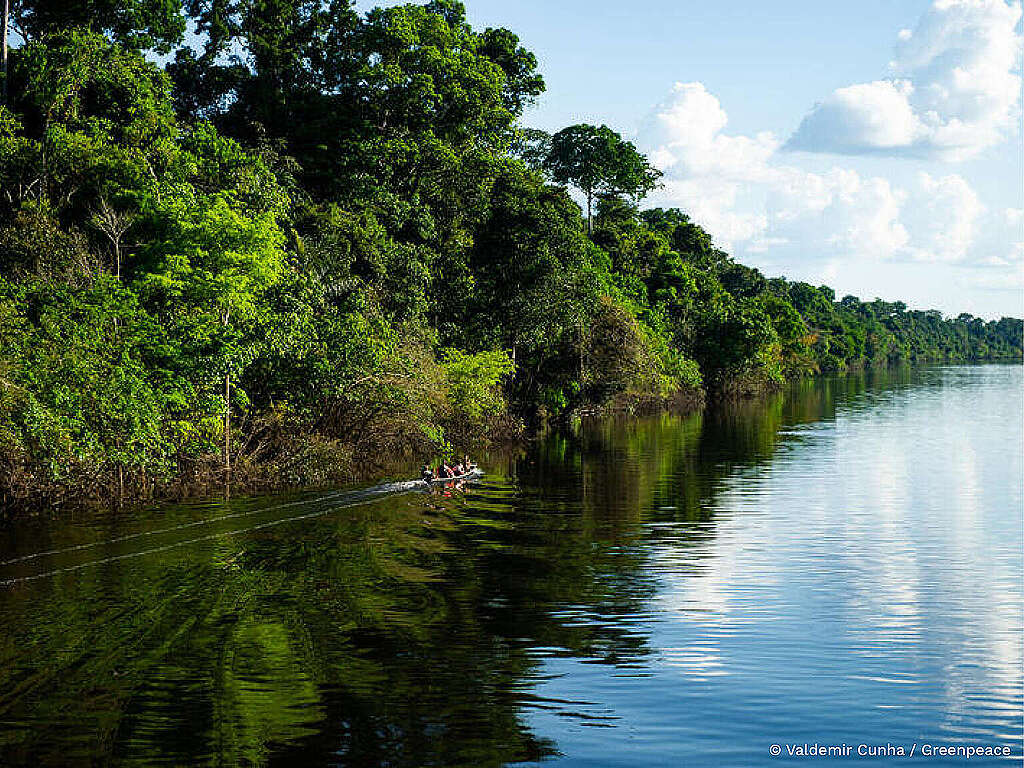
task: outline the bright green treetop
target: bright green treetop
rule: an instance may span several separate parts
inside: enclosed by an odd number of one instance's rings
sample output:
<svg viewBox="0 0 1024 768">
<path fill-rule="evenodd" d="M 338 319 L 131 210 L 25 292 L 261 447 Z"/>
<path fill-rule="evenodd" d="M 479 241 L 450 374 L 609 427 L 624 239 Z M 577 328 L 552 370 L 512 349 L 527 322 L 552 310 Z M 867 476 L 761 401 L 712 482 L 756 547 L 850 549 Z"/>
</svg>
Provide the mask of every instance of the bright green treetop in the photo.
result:
<svg viewBox="0 0 1024 768">
<path fill-rule="evenodd" d="M 635 199 L 641 199 L 656 186 L 661 175 L 635 147 L 606 125 L 596 126 L 585 124 L 568 126 L 552 136 L 550 152 L 545 163 L 546 168 L 558 183 L 575 185 L 587 198 L 588 231 L 592 231 L 592 209 L 594 196 L 600 194 L 627 195 Z"/>
</svg>

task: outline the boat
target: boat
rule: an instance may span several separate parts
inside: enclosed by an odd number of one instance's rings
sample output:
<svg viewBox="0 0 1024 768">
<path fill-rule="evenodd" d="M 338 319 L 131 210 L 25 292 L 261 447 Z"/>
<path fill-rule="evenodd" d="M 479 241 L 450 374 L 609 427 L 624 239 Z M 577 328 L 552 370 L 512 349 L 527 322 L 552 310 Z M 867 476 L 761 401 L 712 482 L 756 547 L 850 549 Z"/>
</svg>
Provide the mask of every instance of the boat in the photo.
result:
<svg viewBox="0 0 1024 768">
<path fill-rule="evenodd" d="M 435 477 L 430 480 L 422 479 L 421 481 L 429 485 L 439 485 L 466 480 L 475 477 L 483 475 L 483 472 L 477 467 L 473 467 L 469 472 L 459 475 L 451 477 Z"/>
</svg>

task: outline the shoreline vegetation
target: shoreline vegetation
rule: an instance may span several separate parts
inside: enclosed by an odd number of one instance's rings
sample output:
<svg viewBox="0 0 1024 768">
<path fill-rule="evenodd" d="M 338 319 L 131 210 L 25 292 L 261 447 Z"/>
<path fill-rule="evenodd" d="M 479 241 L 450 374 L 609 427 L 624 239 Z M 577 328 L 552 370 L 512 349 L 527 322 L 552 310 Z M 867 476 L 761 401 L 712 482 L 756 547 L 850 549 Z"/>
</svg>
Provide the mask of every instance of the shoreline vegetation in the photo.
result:
<svg viewBox="0 0 1024 768">
<path fill-rule="evenodd" d="M 366 479 L 405 456 L 411 461 L 519 438 L 528 425 L 604 409 L 696 408 L 707 400 L 752 395 L 804 376 L 916 361 L 1022 360 L 1022 321 L 910 310 L 903 303 L 835 296 L 831 288 L 766 276 L 735 261 L 682 211 L 641 208 L 661 175 L 634 146 L 607 126 L 574 125 L 550 135 L 521 126 L 522 111 L 545 89 L 536 58 L 509 29 L 472 29 L 459 2 L 444 0 L 357 12 L 346 0 L 178 4 L 148 0 L 56 3 L 27 0 L 14 4 L 10 24 L 25 42 L 9 51 L 0 116 L 0 517 L 94 501 L 137 501 L 233 486 L 258 490 Z"/>
</svg>

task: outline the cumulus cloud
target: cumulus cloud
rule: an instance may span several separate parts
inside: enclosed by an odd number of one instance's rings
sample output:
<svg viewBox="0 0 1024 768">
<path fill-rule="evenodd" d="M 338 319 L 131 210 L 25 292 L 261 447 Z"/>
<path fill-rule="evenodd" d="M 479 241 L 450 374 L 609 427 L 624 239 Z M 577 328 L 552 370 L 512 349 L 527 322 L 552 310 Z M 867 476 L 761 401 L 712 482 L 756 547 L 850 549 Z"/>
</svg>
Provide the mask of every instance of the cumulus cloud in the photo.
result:
<svg viewBox="0 0 1024 768">
<path fill-rule="evenodd" d="M 982 255 L 975 266 L 972 283 L 980 287 L 1001 290 L 1024 290 L 1024 209 L 1011 207 L 987 212 L 980 218 L 977 229 L 979 234 L 974 246 Z"/>
<path fill-rule="evenodd" d="M 915 88 L 909 80 L 879 80 L 838 89 L 803 120 L 797 131 L 787 144 L 787 148 L 852 154 L 871 151 L 885 151 L 910 147 L 927 137 L 927 129 L 909 102 Z"/>
<path fill-rule="evenodd" d="M 969 183 L 961 176 L 953 174 L 937 178 L 922 172 L 917 177 L 913 186 L 914 206 L 908 206 L 903 213 L 903 219 L 910 233 L 911 246 L 907 251 L 911 258 L 928 261 L 959 262 L 966 258 L 976 239 L 978 223 L 986 213 L 985 207 Z"/>
<path fill-rule="evenodd" d="M 1003 0 L 934 0 L 915 30 L 900 30 L 889 78 L 837 88 L 807 115 L 786 145 L 786 149 L 847 154 L 903 154 L 941 157 L 953 160 L 964 159 L 1002 140 L 1014 125 L 1020 109 L 1021 78 L 1018 72 L 1024 38 L 1015 31 L 1022 15 L 1020 3 Z"/>
<path fill-rule="evenodd" d="M 650 159 L 665 172 L 680 176 L 714 174 L 721 177 L 749 179 L 751 173 L 762 167 L 779 147 L 779 140 L 770 132 L 761 133 L 754 137 L 732 136 L 722 133 L 728 122 L 727 114 L 716 97 L 708 91 L 702 83 L 675 83 L 670 95 L 649 114 L 642 129 L 646 142 L 654 148 Z"/>
<path fill-rule="evenodd" d="M 898 186 L 889 179 L 838 166 L 815 172 L 794 165 L 780 149 L 780 142 L 771 132 L 747 136 L 727 134 L 728 117 L 719 100 L 700 83 L 679 83 L 645 119 L 638 136 L 640 146 L 664 173 L 664 186 L 648 200 L 652 205 L 677 206 L 685 210 L 726 248 L 746 254 L 763 254 L 791 265 L 806 260 L 860 262 L 902 261 L 1010 268 L 1019 266 L 1024 248 L 1020 231 L 1024 217 L 1019 210 L 988 211 L 968 181 L 958 174 L 937 175 L 921 172 L 909 182 Z"/>
<path fill-rule="evenodd" d="M 885 259 L 898 257 L 908 245 L 909 235 L 900 218 L 900 213 L 907 194 L 882 177 L 866 177 L 854 170 L 835 167 L 823 173 L 814 173 L 780 165 L 775 169 L 775 180 L 767 191 L 769 217 L 767 237 L 794 245 L 802 254 L 824 257 L 858 257 L 869 255 L 873 258 Z"/>
</svg>

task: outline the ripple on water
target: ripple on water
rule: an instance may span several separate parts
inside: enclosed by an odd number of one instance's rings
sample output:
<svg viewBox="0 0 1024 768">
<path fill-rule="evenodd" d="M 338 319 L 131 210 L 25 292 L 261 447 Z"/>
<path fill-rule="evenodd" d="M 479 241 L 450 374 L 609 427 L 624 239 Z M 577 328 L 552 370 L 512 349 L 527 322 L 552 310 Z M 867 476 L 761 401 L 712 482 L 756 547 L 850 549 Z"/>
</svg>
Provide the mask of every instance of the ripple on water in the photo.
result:
<svg viewBox="0 0 1024 768">
<path fill-rule="evenodd" d="M 405 494 L 401 483 L 358 495 L 306 494 L 165 507 L 134 516 L 98 514 L 68 523 L 30 522 L 0 534 L 0 578 L 44 575 L 0 592 L 0 764 L 36 766 L 83 762 L 131 765 L 222 764 L 669 766 L 764 764 L 772 743 L 1011 743 L 1019 756 L 1024 692 L 1022 368 L 986 366 L 869 373 L 842 380 L 823 379 L 790 395 L 701 415 L 587 421 L 570 434 L 552 434 L 514 455 L 494 455 L 488 476 L 463 492 Z M 857 760 L 858 765 L 887 765 L 880 757 Z"/>
</svg>

